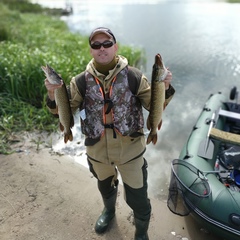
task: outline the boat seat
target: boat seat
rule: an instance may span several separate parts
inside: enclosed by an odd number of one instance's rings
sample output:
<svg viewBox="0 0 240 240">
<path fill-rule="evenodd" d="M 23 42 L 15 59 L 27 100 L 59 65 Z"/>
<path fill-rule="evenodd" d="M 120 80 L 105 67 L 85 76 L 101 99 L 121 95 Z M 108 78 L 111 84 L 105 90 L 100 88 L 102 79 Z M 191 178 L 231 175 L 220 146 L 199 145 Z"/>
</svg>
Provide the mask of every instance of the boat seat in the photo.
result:
<svg viewBox="0 0 240 240">
<path fill-rule="evenodd" d="M 230 118 L 232 118 L 240 120 L 240 113 L 233 112 L 225 110 L 224 110 L 220 108 L 219 112 L 217 113 L 221 116 L 224 116 Z"/>
<path fill-rule="evenodd" d="M 236 105 L 233 104 L 228 106 L 228 108 L 231 110 L 225 110 L 220 108 L 217 113 L 218 117 L 222 117 L 226 118 L 225 126 L 223 130 L 227 131 L 225 132 L 237 133 L 235 134 L 240 134 L 240 108 L 238 104 Z"/>
<path fill-rule="evenodd" d="M 240 135 L 238 134 L 227 132 L 216 128 L 212 128 L 210 132 L 210 136 L 214 139 L 219 140 L 223 142 L 229 143 L 237 145 L 240 145 Z"/>
</svg>

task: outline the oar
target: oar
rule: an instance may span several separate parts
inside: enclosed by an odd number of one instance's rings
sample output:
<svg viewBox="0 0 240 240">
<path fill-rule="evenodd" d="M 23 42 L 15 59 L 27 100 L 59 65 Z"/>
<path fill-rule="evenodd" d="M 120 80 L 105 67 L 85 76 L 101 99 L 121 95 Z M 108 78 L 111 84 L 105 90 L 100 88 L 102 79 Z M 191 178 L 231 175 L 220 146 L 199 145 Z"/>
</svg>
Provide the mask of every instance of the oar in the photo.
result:
<svg viewBox="0 0 240 240">
<path fill-rule="evenodd" d="M 215 112 L 213 112 L 212 117 L 210 121 L 209 129 L 207 135 L 206 139 L 205 139 L 200 143 L 198 151 L 198 156 L 208 159 L 212 159 L 214 150 L 214 144 L 209 137 L 210 135 L 211 130 L 213 126 L 215 117 Z"/>
</svg>

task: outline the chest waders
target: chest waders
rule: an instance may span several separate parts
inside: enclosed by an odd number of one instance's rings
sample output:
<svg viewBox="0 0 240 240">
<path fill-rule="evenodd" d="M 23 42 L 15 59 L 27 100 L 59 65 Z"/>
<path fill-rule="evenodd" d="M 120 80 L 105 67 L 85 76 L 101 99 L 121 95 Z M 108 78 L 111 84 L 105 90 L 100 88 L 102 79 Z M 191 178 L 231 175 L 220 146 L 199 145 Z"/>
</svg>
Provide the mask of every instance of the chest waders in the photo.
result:
<svg viewBox="0 0 240 240">
<path fill-rule="evenodd" d="M 148 240 L 148 233 L 147 235 L 151 212 L 151 206 L 147 194 L 147 164 L 145 160 L 142 167 L 143 181 L 143 187 L 141 188 L 135 189 L 125 184 L 124 185 L 126 196 L 126 202 L 134 212 L 135 230 L 134 240 Z M 104 120 L 104 112 L 105 114 L 111 111 L 116 114 L 116 110 L 114 106 L 119 105 L 118 101 L 111 97 L 118 96 L 115 94 L 111 94 L 111 91 L 117 91 L 123 89 L 125 89 L 126 85 L 121 88 L 118 87 L 114 89 L 113 84 L 109 95 L 107 98 L 103 99 L 102 89 L 98 80 L 95 78 L 89 79 L 92 77 L 86 74 L 79 76 L 76 80 L 77 85 L 82 95 L 88 98 L 91 98 L 89 91 L 91 89 L 94 93 L 95 97 L 97 96 L 99 104 L 99 107 L 92 101 L 91 100 L 93 110 L 100 109 L 95 113 L 94 117 L 98 115 L 98 119 L 103 119 L 102 127 L 106 127 Z M 95 227 L 96 233 L 101 234 L 106 231 L 111 221 L 115 216 L 115 207 L 118 189 L 118 180 L 114 181 L 114 176 L 110 176 L 102 181 L 98 179 L 98 188 L 102 196 L 104 208 L 96 222 Z M 128 85 L 130 90 L 127 95 L 136 93 L 141 79 L 141 74 L 133 69 L 128 67 L 127 78 L 123 82 Z M 134 121 L 141 126 L 132 124 L 131 128 L 136 125 L 135 130 L 141 128 L 143 124 L 141 116 L 139 113 L 140 106 L 138 101 L 132 104 L 136 109 L 135 113 L 131 116 L 140 116 L 138 121 Z M 86 135 L 90 137 L 90 145 L 94 145 L 92 141 L 93 137 L 98 134 L 99 138 L 102 134 L 102 128 L 94 129 L 95 131 L 92 135 L 91 130 L 93 129 L 88 130 L 86 127 L 84 130 Z M 94 162 L 92 161 L 88 161 L 90 170 L 97 179 L 97 175 L 93 168 Z M 108 103 L 109 108 L 105 109 L 100 106 L 101 103 Z M 121 125 L 115 124 L 115 130 L 117 131 L 120 129 Z M 114 105 L 111 107 L 111 102 L 106 102 L 109 96 Z M 88 84 L 93 84 L 90 89 Z M 123 136 L 123 132 L 119 131 Z M 128 132 L 126 135 L 130 135 Z M 89 126 L 88 124 L 84 126 Z M 104 109 L 104 111 L 100 110 Z"/>
</svg>

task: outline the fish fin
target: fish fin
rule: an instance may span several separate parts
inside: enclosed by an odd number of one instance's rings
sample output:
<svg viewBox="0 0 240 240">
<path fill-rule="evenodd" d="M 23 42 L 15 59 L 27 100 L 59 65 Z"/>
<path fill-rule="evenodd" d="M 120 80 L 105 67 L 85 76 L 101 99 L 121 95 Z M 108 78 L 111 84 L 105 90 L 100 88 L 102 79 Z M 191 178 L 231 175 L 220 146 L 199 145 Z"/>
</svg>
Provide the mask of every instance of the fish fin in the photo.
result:
<svg viewBox="0 0 240 240">
<path fill-rule="evenodd" d="M 163 105 L 163 111 L 164 111 L 167 105 L 167 104 L 166 100 Z"/>
<path fill-rule="evenodd" d="M 64 127 L 61 123 L 60 121 L 59 123 L 59 127 L 62 132 L 64 131 Z"/>
<path fill-rule="evenodd" d="M 74 125 L 74 118 L 75 117 L 71 116 L 70 124 L 70 128 L 72 128 Z"/>
<path fill-rule="evenodd" d="M 148 115 L 147 121 L 146 124 L 147 122 L 146 126 L 147 124 L 147 129 L 150 130 L 151 128 L 149 117 Z"/>
<path fill-rule="evenodd" d="M 160 130 L 162 125 L 162 119 L 158 125 L 158 130 Z"/>
</svg>

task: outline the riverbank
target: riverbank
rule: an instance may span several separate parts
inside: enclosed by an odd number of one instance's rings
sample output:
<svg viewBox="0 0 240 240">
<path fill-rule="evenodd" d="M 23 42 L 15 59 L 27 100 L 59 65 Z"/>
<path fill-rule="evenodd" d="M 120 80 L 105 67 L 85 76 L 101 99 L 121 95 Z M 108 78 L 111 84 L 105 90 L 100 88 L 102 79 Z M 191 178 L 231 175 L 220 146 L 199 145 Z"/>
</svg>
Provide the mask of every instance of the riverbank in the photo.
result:
<svg viewBox="0 0 240 240">
<path fill-rule="evenodd" d="M 37 139 L 36 135 L 32 135 L 29 133 L 21 135 L 12 147 L 16 152 L 9 155 L 0 155 L 0 239 L 9 240 L 82 240 L 86 239 L 93 240 L 110 240 L 114 239 L 121 240 L 132 240 L 134 231 L 132 212 L 123 199 L 123 190 L 121 185 L 118 193 L 116 217 L 111 225 L 111 230 L 102 235 L 96 235 L 94 231 L 94 224 L 103 206 L 99 193 L 97 189 L 96 181 L 86 167 L 75 162 L 71 157 L 64 155 L 61 156 L 53 152 L 49 144 L 45 140 L 38 144 L 32 139 Z M 213 240 L 218 239 L 200 228 L 193 222 L 191 217 L 183 218 L 172 214 L 168 209 L 165 201 L 159 201 L 150 196 L 153 208 L 149 230 L 150 240 L 200 240 L 204 239 Z"/>
</svg>

